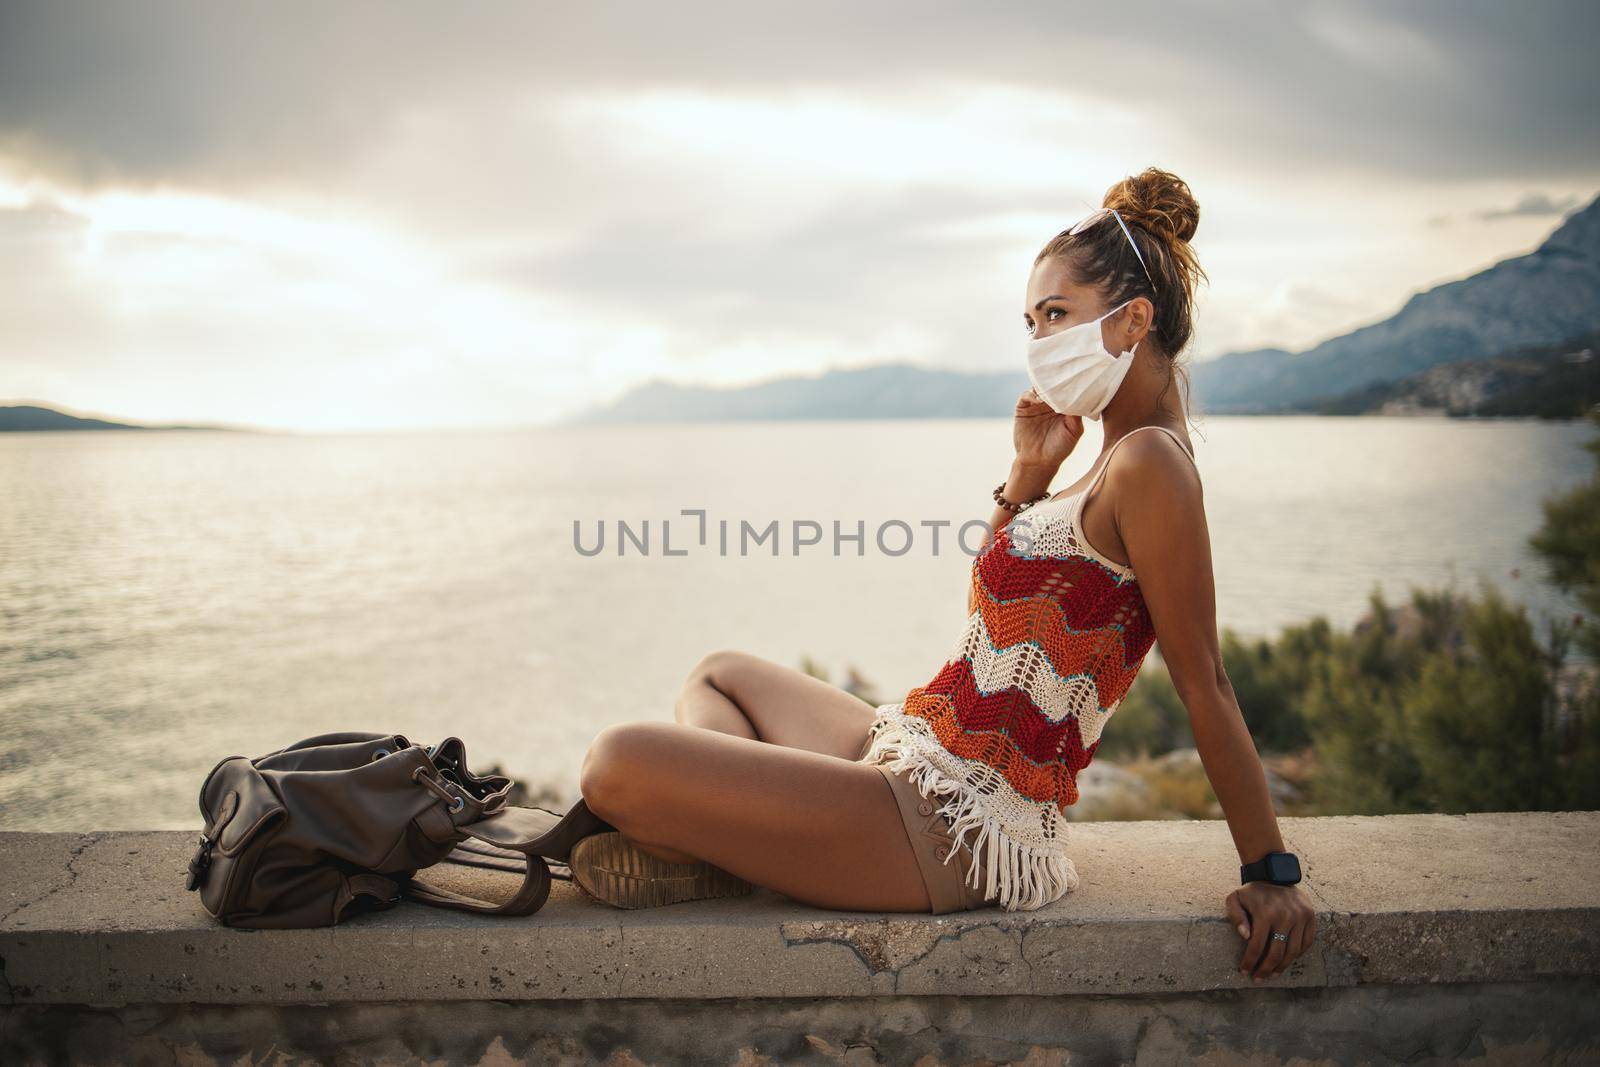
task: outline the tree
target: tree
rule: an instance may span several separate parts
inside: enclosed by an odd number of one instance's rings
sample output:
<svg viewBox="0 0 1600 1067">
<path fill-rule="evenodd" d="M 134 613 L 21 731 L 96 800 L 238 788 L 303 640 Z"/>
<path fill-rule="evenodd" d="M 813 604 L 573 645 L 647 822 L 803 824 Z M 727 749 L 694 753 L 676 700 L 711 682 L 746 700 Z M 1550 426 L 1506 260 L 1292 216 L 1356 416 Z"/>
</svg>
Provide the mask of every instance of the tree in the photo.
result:
<svg viewBox="0 0 1600 1067">
<path fill-rule="evenodd" d="M 1597 469 L 1588 482 L 1544 502 L 1544 524 L 1528 543 L 1547 565 L 1552 583 L 1575 596 L 1588 614 L 1575 618 L 1570 626 L 1552 622 L 1549 644 L 1557 655 L 1574 643 L 1588 658 L 1565 678 L 1548 740 L 1556 752 L 1560 769 L 1554 790 L 1559 808 L 1570 810 L 1587 810 L 1600 807 L 1600 686 L 1594 665 L 1600 660 L 1600 618 L 1600 436 L 1583 445 L 1596 457 Z M 1590 409 L 1587 417 L 1590 423 L 1600 428 L 1600 407 Z"/>
<path fill-rule="evenodd" d="M 1589 481 L 1543 502 L 1544 524 L 1529 540 L 1530 547 L 1545 561 L 1552 582 L 1558 587 L 1575 595 L 1588 613 L 1588 619 L 1578 621 L 1578 641 L 1592 659 L 1600 659 L 1600 628 L 1594 621 L 1600 619 L 1600 469 Z M 1584 447 L 1592 453 L 1600 465 L 1600 436 L 1585 443 Z M 1600 408 L 1594 408 L 1587 417 L 1591 424 L 1600 427 Z"/>
</svg>

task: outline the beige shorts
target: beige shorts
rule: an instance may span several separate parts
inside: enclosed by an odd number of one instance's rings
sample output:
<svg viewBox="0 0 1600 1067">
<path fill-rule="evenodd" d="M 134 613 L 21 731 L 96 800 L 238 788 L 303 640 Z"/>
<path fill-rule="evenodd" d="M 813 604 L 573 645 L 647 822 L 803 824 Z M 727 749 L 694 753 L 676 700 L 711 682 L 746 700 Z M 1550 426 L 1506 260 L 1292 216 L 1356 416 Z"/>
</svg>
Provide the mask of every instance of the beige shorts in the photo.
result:
<svg viewBox="0 0 1600 1067">
<path fill-rule="evenodd" d="M 883 776 L 897 801 L 905 830 L 920 870 L 931 904 L 930 913 L 940 914 L 986 907 L 992 904 L 983 894 L 984 872 L 977 874 L 977 889 L 967 885 L 966 880 L 976 860 L 970 847 L 963 842 L 956 858 L 944 862 L 955 845 L 951 836 L 952 821 L 937 812 L 939 804 L 922 796 L 905 771 L 898 774 L 881 765 L 873 765 Z M 864 758 L 871 741 L 870 736 L 856 760 Z"/>
</svg>

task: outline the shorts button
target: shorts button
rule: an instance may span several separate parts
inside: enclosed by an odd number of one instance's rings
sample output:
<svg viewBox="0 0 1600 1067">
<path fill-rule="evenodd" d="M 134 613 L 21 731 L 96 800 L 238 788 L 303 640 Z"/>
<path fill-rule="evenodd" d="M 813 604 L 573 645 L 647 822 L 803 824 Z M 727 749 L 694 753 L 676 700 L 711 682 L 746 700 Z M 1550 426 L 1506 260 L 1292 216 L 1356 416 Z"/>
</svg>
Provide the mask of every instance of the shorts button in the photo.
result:
<svg viewBox="0 0 1600 1067">
<path fill-rule="evenodd" d="M 940 845 L 936 850 L 936 855 L 939 860 L 943 861 L 949 856 L 949 848 L 944 845 Z"/>
<path fill-rule="evenodd" d="M 918 806 L 918 810 L 921 815 L 926 816 L 931 815 L 934 809 L 931 803 L 924 799 Z"/>
</svg>

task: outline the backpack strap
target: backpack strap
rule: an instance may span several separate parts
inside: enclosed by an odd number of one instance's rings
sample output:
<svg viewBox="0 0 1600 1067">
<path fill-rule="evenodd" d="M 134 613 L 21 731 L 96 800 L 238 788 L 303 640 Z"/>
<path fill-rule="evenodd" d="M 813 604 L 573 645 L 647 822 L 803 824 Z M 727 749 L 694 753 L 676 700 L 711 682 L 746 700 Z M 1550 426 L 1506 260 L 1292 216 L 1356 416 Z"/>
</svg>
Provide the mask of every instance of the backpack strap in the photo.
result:
<svg viewBox="0 0 1600 1067">
<path fill-rule="evenodd" d="M 470 838 L 457 844 L 440 862 L 456 866 L 472 866 L 521 874 L 523 870 L 523 855 L 514 851 L 506 850 Z M 552 877 L 565 881 L 561 874 L 552 871 Z"/>
<path fill-rule="evenodd" d="M 564 816 L 538 807 L 505 807 L 481 819 L 457 826 L 456 831 L 466 839 L 466 852 L 484 856 L 499 856 L 514 865 L 518 862 L 511 854 L 519 854 L 524 881 L 516 894 L 504 903 L 496 904 L 413 877 L 404 890 L 407 897 L 421 903 L 487 914 L 520 915 L 536 912 L 547 901 L 552 877 L 546 860 L 566 861 L 574 844 L 584 836 L 613 828 L 579 800 Z M 500 865 L 446 860 L 454 865 L 507 868 Z M 471 841 L 481 842 L 486 848 L 471 847 Z"/>
<path fill-rule="evenodd" d="M 414 878 L 404 887 L 404 894 L 407 898 L 426 904 L 493 915 L 525 915 L 538 911 L 547 900 L 552 882 L 548 867 L 542 858 L 527 854 L 523 882 L 514 896 L 506 901 L 498 904 L 451 890 Z"/>
</svg>

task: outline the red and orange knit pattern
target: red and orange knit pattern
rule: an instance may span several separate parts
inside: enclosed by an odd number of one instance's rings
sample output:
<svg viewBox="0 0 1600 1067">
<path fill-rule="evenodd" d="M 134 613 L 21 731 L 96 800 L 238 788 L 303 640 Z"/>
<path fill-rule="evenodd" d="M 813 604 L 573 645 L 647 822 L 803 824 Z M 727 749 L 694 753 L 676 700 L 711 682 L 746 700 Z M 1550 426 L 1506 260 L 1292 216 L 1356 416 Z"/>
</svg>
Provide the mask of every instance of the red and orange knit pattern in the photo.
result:
<svg viewBox="0 0 1600 1067">
<path fill-rule="evenodd" d="M 940 811 L 951 818 L 956 841 L 976 830 L 971 846 L 986 876 L 988 896 L 1010 910 L 1039 908 L 1076 887 L 1079 875 L 1065 851 L 1065 808 L 1078 801 L 1077 775 L 1092 760 L 1105 724 L 1130 687 L 1156 636 L 1133 570 L 1098 554 L 1080 533 L 1082 501 L 1100 477 L 1082 492 L 1048 501 L 1024 513 L 997 534 L 972 567 L 967 624 L 955 652 L 931 680 L 911 690 L 901 702 L 878 707 L 865 760 L 908 772 L 923 794 L 946 799 Z"/>
</svg>

